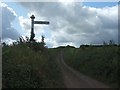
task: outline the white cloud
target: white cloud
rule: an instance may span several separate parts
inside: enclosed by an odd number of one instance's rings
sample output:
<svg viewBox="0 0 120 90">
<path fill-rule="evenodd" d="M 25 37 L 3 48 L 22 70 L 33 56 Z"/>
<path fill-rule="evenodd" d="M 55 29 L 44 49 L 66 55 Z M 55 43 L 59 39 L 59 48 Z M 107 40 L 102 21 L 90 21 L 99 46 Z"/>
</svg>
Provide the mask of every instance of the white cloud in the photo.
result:
<svg viewBox="0 0 120 90">
<path fill-rule="evenodd" d="M 13 43 L 13 42 L 17 41 L 10 38 L 6 38 L 2 40 L 4 42 L 8 45 L 12 45 Z"/>
<path fill-rule="evenodd" d="M 0 6 L 2 10 L 2 39 L 9 38 L 15 40 L 20 36 L 20 35 L 16 29 L 15 30 L 13 26 L 12 28 L 12 22 L 17 16 L 17 15 L 13 9 L 9 7 L 4 3 L 0 3 Z"/>
<path fill-rule="evenodd" d="M 13 16 L 17 16 L 17 15 L 13 9 L 9 7 L 4 3 L 0 3 L 0 7 L 2 7 L 3 11 L 4 9 L 3 8 L 7 8 L 8 10 L 12 15 L 10 16 L 14 15 Z M 13 19 L 14 17 L 10 19 L 14 20 Z"/>
<path fill-rule="evenodd" d="M 20 26 L 25 30 L 29 30 L 30 28 L 30 21 L 31 23 L 30 19 L 27 19 L 22 16 L 19 17 Z"/>
<path fill-rule="evenodd" d="M 86 44 L 84 43 L 90 44 L 94 43 L 99 44 L 103 42 L 104 39 L 104 41 L 108 41 L 111 39 L 117 42 L 118 38 L 118 8 L 117 6 L 100 8 L 86 7 L 81 5 L 83 4 L 79 3 L 75 3 L 75 2 L 68 4 L 67 5 L 59 2 L 53 3 L 49 2 L 43 3 L 45 2 L 37 2 L 33 3 L 27 2 L 29 3 L 21 3 L 21 5 L 22 5 L 28 9 L 32 14 L 33 10 L 36 15 L 36 17 L 44 18 L 45 20 L 49 20 L 50 22 L 51 37 L 50 38 L 46 40 L 51 46 L 56 46 L 69 44 L 73 45 L 78 46 L 81 44 Z"/>
</svg>

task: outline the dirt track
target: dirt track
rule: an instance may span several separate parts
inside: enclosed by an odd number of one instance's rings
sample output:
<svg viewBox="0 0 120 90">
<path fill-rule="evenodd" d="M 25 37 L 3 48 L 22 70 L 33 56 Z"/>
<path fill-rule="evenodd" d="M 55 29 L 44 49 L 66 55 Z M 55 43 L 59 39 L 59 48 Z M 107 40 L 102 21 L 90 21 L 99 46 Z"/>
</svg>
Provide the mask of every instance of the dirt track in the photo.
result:
<svg viewBox="0 0 120 90">
<path fill-rule="evenodd" d="M 65 83 L 66 88 L 109 88 L 109 87 L 98 81 L 84 75 L 73 69 L 67 65 L 66 64 L 64 61 L 63 57 L 63 53 L 61 52 L 59 56 L 59 64 L 61 68 L 64 80 L 64 85 Z"/>
</svg>

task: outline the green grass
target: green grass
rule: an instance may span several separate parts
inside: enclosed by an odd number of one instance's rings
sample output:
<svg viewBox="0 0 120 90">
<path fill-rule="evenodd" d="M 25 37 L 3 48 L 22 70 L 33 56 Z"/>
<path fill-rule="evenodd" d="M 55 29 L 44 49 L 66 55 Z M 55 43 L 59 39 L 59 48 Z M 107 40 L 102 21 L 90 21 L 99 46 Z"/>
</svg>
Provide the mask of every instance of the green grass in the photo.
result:
<svg viewBox="0 0 120 90">
<path fill-rule="evenodd" d="M 2 68 L 3 72 L 2 77 L 2 84 L 3 88 L 57 88 L 62 87 L 64 86 L 63 81 L 62 75 L 61 74 L 60 69 L 56 60 L 56 56 L 53 49 L 53 51 L 47 49 L 42 52 L 38 51 L 37 52 L 31 49 L 32 48 L 27 48 L 27 46 L 25 45 L 17 45 L 15 46 L 7 47 L 7 46 L 2 48 Z"/>
<path fill-rule="evenodd" d="M 119 79 L 118 76 L 118 55 L 120 48 L 120 47 L 116 46 L 107 46 L 97 47 L 93 46 L 89 46 L 87 47 L 75 48 L 71 48 L 69 47 L 64 49 L 64 57 L 65 61 L 68 65 L 81 72 L 82 73 L 83 73 L 89 76 L 99 80 L 111 86 L 116 87 L 117 87 Z"/>
</svg>

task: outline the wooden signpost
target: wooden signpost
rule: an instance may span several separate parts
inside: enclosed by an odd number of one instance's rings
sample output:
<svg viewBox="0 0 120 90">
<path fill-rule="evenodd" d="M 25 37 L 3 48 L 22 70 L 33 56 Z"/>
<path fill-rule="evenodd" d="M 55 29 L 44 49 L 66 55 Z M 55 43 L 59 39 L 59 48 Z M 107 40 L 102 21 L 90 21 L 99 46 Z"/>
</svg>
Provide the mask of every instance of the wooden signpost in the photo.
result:
<svg viewBox="0 0 120 90">
<path fill-rule="evenodd" d="M 45 25 L 49 24 L 49 21 L 34 21 L 35 17 L 33 14 L 30 18 L 31 18 L 31 32 L 30 41 L 34 41 L 35 34 L 34 33 L 34 24 L 47 24 Z"/>
</svg>

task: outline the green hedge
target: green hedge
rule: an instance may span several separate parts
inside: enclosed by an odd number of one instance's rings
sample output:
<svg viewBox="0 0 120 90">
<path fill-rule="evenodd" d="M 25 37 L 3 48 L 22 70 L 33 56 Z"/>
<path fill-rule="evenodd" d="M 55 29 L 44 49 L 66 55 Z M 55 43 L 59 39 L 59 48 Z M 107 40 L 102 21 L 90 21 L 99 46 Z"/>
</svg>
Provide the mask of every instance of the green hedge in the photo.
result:
<svg viewBox="0 0 120 90">
<path fill-rule="evenodd" d="M 3 69 L 2 79 L 3 85 L 2 83 L 3 88 L 47 88 L 45 87 L 51 88 L 55 88 L 62 87 L 64 86 L 63 82 L 62 78 L 63 79 L 61 74 L 60 69 L 57 64 L 55 54 L 51 52 L 47 49 L 45 51 L 41 52 L 42 51 L 37 51 L 37 52 L 30 48 L 29 48 L 25 45 L 17 45 L 15 46 L 7 47 L 3 47 L 2 64 L 2 71 Z"/>
<path fill-rule="evenodd" d="M 99 80 L 103 82 L 111 85 L 116 87 L 118 84 L 118 80 L 119 82 L 118 77 L 118 52 L 120 52 L 118 49 L 119 48 L 120 50 L 120 47 L 114 46 L 103 46 L 99 47 L 89 46 L 90 47 L 72 48 L 68 48 L 64 49 L 64 57 L 65 61 L 68 65 L 81 72 L 89 76 Z"/>
</svg>

